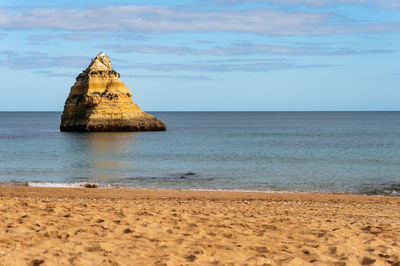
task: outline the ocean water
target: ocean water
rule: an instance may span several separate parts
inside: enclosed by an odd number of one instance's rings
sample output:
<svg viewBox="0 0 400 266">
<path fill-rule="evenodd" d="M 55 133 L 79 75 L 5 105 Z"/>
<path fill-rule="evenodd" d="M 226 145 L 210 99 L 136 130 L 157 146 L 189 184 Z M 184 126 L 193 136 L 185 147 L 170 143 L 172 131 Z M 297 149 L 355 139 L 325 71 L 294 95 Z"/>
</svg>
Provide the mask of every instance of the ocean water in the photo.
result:
<svg viewBox="0 0 400 266">
<path fill-rule="evenodd" d="M 272 191 L 337 192 L 368 194 L 400 195 L 400 112 L 164 112 L 152 113 L 167 124 L 167 132 L 74 133 L 59 131 L 60 112 L 0 112 L 0 184 L 71 186 L 87 182 L 107 186 L 121 186 L 125 187 L 230 190 Z"/>
</svg>

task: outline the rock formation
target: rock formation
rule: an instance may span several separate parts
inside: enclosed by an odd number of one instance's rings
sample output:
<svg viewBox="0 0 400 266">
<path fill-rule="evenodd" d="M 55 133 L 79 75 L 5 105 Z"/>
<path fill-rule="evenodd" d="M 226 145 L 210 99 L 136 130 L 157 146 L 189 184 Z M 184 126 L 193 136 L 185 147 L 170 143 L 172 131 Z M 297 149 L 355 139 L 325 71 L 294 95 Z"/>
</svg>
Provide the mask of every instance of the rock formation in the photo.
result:
<svg viewBox="0 0 400 266">
<path fill-rule="evenodd" d="M 120 74 L 113 70 L 111 66 L 109 57 L 103 53 L 99 53 L 92 61 L 86 70 L 79 74 L 74 85 L 71 88 L 70 93 L 66 101 L 61 119 L 60 131 L 159 131 L 166 130 L 165 124 L 153 116 L 142 111 L 139 106 L 132 102 L 132 95 L 129 90 L 119 78 Z"/>
</svg>

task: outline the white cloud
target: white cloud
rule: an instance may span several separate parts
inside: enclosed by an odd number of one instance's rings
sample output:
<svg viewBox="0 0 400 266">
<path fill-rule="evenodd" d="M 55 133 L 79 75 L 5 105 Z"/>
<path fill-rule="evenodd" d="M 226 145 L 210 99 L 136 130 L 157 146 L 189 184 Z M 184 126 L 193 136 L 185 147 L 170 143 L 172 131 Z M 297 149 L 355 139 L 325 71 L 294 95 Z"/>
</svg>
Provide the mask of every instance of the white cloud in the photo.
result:
<svg viewBox="0 0 400 266">
<path fill-rule="evenodd" d="M 8 12 L 4 10 L 0 10 L 0 26 L 7 29 L 25 29 L 40 28 L 79 31 L 99 30 L 104 31 L 133 31 L 158 33 L 169 32 L 180 32 L 225 31 L 276 33 L 299 34 L 305 33 L 307 27 L 323 21 L 327 15 L 315 13 L 308 13 L 294 12 L 289 14 L 271 10 L 220 11 L 208 11 L 202 12 L 198 11 L 182 10 L 164 7 L 134 6 L 111 6 L 107 7 L 77 10 L 36 9 L 21 13 Z"/>
<path fill-rule="evenodd" d="M 294 63 L 284 60 L 281 62 L 269 62 L 268 60 L 265 62 L 251 62 L 253 61 L 245 62 L 209 62 L 183 63 L 169 63 L 163 64 L 141 63 L 133 64 L 130 66 L 134 69 L 143 69 L 151 71 L 171 72 L 176 71 L 185 71 L 208 72 L 263 72 L 279 70 L 285 69 L 302 68 L 313 68 L 328 67 L 328 65 L 320 64 L 316 64 L 302 65 Z"/>
<path fill-rule="evenodd" d="M 135 70 L 138 69 L 150 71 L 165 72 L 187 71 L 204 72 L 235 72 L 239 71 L 246 72 L 262 72 L 286 69 L 300 68 L 321 67 L 326 67 L 329 65 L 319 64 L 298 64 L 285 59 L 247 59 L 243 58 L 239 60 L 233 59 L 199 61 L 186 63 L 150 63 L 120 64 L 118 68 L 131 69 Z M 15 69 L 34 69 L 34 73 L 52 76 L 69 76 L 69 73 L 54 72 L 54 68 L 65 68 L 84 69 L 90 61 L 90 57 L 80 56 L 54 56 L 39 52 L 18 53 L 11 50 L 4 50 L 0 52 L 0 66 Z M 204 76 L 200 75 L 193 76 L 181 75 L 176 76 L 152 74 L 154 77 L 161 78 L 192 79 L 208 79 Z M 151 75 L 135 75 L 131 77 L 151 78 Z"/>
<path fill-rule="evenodd" d="M 108 33 L 108 34 L 102 33 L 104 34 L 86 33 L 65 33 L 63 34 L 43 34 L 29 35 L 26 39 L 34 43 L 41 43 L 50 41 L 55 40 L 80 41 L 92 40 L 97 39 L 110 39 L 108 38 L 116 39 L 116 38 L 120 39 L 140 41 L 148 40 L 150 38 L 144 35 L 124 34 L 112 34 Z"/>
<path fill-rule="evenodd" d="M 260 54 L 285 55 L 315 55 L 319 56 L 328 55 L 341 55 L 364 54 L 392 53 L 394 51 L 386 49 L 358 50 L 343 48 L 334 48 L 322 47 L 317 45 L 299 46 L 277 45 L 261 44 L 257 44 L 245 41 L 236 42 L 228 46 L 223 47 L 219 46 L 215 46 L 211 48 L 202 49 L 185 46 L 167 46 L 135 44 L 136 45 L 124 44 L 101 46 L 121 53 L 137 52 L 135 53 L 162 53 L 182 55 L 205 55 L 228 56 Z"/>
<path fill-rule="evenodd" d="M 0 65 L 3 67 L 8 67 L 14 69 L 35 69 L 39 68 L 60 67 L 75 67 L 73 68 L 81 67 L 79 68 L 86 67 L 91 58 L 84 56 L 51 56 L 45 53 L 32 51 L 32 52 L 21 53 L 21 54 L 14 51 L 8 50 L 0 51 Z"/>
<path fill-rule="evenodd" d="M 215 4 L 224 5 L 222 4 L 228 5 L 241 4 L 250 2 L 267 3 L 283 5 L 304 5 L 316 7 L 331 5 L 344 4 L 368 4 L 380 8 L 396 9 L 400 8 L 400 1 L 396 0 L 208 0 Z"/>
<path fill-rule="evenodd" d="M 157 74 L 159 75 L 153 74 L 140 74 L 142 75 L 136 74 L 138 75 L 123 75 L 123 77 L 121 78 L 129 77 L 137 79 L 164 79 L 183 80 L 213 80 L 213 79 L 206 76 L 194 75 L 163 75 Z"/>
<path fill-rule="evenodd" d="M 27 37 L 27 40 L 34 42 L 44 42 L 52 40 L 60 39 L 67 40 L 83 40 L 100 39 L 104 39 L 108 37 L 110 37 L 110 35 L 106 34 L 84 34 L 78 33 L 76 34 L 57 34 L 37 35 L 31 35 Z"/>
<path fill-rule="evenodd" d="M 0 28 L 9 29 L 50 29 L 70 31 L 124 32 L 122 31 L 153 33 L 186 32 L 242 32 L 281 35 L 333 34 L 338 33 L 381 31 L 400 31 L 400 25 L 391 23 L 367 24 L 352 24 L 340 22 L 336 22 L 339 18 L 331 14 L 314 12 L 298 12 L 264 8 L 260 9 L 201 11 L 197 9 L 184 9 L 156 6 L 110 6 L 106 7 L 95 7 L 83 9 L 34 9 L 27 11 L 23 10 L 18 12 L 0 8 Z"/>
</svg>

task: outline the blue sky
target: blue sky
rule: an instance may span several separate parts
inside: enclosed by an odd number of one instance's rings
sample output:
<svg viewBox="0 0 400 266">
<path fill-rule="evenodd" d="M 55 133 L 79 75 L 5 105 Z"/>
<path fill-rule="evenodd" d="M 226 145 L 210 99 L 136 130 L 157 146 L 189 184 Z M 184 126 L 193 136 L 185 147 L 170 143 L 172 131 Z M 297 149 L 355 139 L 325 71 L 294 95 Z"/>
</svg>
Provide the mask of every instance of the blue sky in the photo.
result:
<svg viewBox="0 0 400 266">
<path fill-rule="evenodd" d="M 102 51 L 111 58 L 113 68 L 121 74 L 121 79 L 133 94 L 135 102 L 147 111 L 267 111 L 400 110 L 400 1 L 376 0 L 278 0 L 124 1 L 0 1 L 0 73 L 2 80 L 0 87 L 0 111 L 61 111 L 70 89 L 79 73 L 86 68 L 92 58 Z"/>
</svg>

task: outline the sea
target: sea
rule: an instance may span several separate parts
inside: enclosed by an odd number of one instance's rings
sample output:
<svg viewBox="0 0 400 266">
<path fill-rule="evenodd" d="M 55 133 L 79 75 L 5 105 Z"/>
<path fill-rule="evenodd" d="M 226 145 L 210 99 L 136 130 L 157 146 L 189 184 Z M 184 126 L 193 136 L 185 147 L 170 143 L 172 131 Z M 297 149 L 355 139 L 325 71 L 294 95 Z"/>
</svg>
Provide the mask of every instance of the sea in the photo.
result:
<svg viewBox="0 0 400 266">
<path fill-rule="evenodd" d="M 276 192 L 326 192 L 400 196 L 400 112 L 151 112 L 168 126 L 166 132 L 129 132 L 89 133 L 59 132 L 61 112 L 0 112 L 0 185 L 77 187 L 92 184 L 101 187 L 119 187 L 206 190 L 257 191 Z"/>
</svg>

